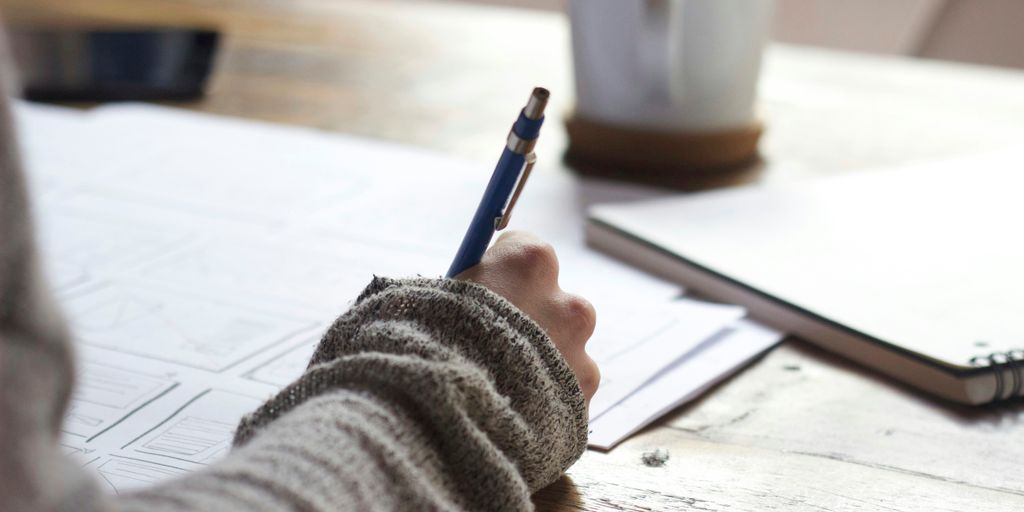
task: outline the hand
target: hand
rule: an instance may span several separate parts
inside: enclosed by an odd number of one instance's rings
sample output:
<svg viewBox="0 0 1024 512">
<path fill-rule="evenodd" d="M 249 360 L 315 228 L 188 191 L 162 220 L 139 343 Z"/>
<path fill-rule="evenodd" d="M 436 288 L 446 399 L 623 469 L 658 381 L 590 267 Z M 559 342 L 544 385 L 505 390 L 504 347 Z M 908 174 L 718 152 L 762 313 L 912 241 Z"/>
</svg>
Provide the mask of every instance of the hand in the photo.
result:
<svg viewBox="0 0 1024 512">
<path fill-rule="evenodd" d="M 558 284 L 558 260 L 552 247 L 538 238 L 528 233 L 511 231 L 504 233 L 484 255 L 481 263 L 459 274 L 455 278 L 481 284 L 509 300 L 546 331 L 575 374 L 588 405 L 599 384 L 600 374 L 597 365 L 583 350 L 596 325 L 596 313 L 589 301 L 561 290 Z"/>
</svg>

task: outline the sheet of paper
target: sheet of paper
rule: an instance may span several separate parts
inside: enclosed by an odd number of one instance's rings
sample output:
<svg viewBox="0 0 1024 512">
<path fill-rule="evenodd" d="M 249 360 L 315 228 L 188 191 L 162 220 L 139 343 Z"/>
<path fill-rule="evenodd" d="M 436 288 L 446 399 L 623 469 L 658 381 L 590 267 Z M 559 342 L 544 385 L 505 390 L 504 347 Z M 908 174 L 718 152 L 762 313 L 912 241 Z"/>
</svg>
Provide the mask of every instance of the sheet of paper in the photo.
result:
<svg viewBox="0 0 1024 512">
<path fill-rule="evenodd" d="M 745 315 L 745 309 L 738 306 L 713 304 L 685 298 L 655 306 L 649 303 L 621 304 L 611 307 L 601 319 L 587 347 L 587 351 L 601 369 L 601 385 L 590 403 L 590 417 L 595 419 L 642 386 L 674 361 L 693 351 L 697 346 Z"/>
<path fill-rule="evenodd" d="M 589 445 L 596 448 L 609 449 L 681 404 L 691 401 L 779 342 L 783 337 L 782 333 L 748 320 L 739 320 L 676 361 L 641 388 L 601 414 L 591 415 Z"/>
<path fill-rule="evenodd" d="M 416 272 L 429 277 L 444 274 L 462 238 L 492 170 L 493 163 L 465 161 L 414 148 L 329 134 L 314 130 L 244 121 L 144 105 L 126 105 L 99 108 L 95 131 L 131 135 L 132 151 L 151 155 L 158 165 L 136 158 L 137 164 L 128 165 L 101 185 L 102 193 L 175 210 L 200 213 L 209 218 L 223 217 L 321 242 L 336 240 L 418 255 Z M 582 236 L 587 204 L 597 201 L 628 200 L 653 197 L 661 193 L 643 187 L 580 185 L 577 179 L 540 168 L 533 173 L 513 216 L 512 228 L 534 232 L 553 244 L 563 264 L 562 287 L 587 296 L 594 303 L 626 294 L 669 299 L 680 294 L 680 287 L 586 249 Z"/>
<path fill-rule="evenodd" d="M 256 370 L 275 364 L 279 352 L 311 345 L 312 331 L 304 331 L 273 343 L 271 348 L 261 348 L 250 354 L 242 354 L 222 343 L 214 344 L 204 343 L 184 348 L 182 357 L 153 356 L 124 350 L 120 343 L 108 343 L 103 346 L 79 339 L 77 382 L 62 429 L 62 446 L 67 453 L 76 458 L 114 493 L 136 488 L 199 469 L 223 456 L 230 447 L 234 431 L 242 415 L 255 409 L 282 386 L 259 380 Z M 112 325 L 122 322 L 132 325 L 140 320 L 129 313 L 117 318 L 104 318 Z M 226 366 L 207 363 L 221 363 L 229 356 L 239 358 Z M 195 357 L 197 349 L 211 357 L 210 361 Z M 151 329 L 169 330 L 169 326 L 153 323 Z M 109 339 L 124 340 L 125 336 L 113 332 Z M 200 325 L 218 325 L 202 320 Z M 78 325 L 72 317 L 72 328 Z"/>
<path fill-rule="evenodd" d="M 69 185 L 80 183 L 84 180 L 102 175 L 108 170 L 102 165 L 96 165 L 103 161 L 103 144 L 95 144 L 99 140 L 89 129 L 95 118 L 85 111 L 44 105 L 15 102 L 12 106 L 15 127 L 22 150 L 20 155 L 26 167 L 32 171 L 28 176 L 32 192 L 37 196 L 49 194 Z"/>
<path fill-rule="evenodd" d="M 490 166 L 453 159 L 422 150 L 316 132 L 141 105 L 101 107 L 91 113 L 21 104 L 16 110 L 30 174 L 42 251 L 51 283 L 71 325 L 81 369 L 63 430 L 62 447 L 117 493 L 201 468 L 225 454 L 238 420 L 303 372 L 321 334 L 373 276 L 438 276 L 447 268 L 490 172 Z M 699 343 L 743 314 L 739 308 L 687 300 L 676 302 L 680 288 L 585 249 L 582 239 L 583 211 L 591 200 L 648 198 L 653 192 L 639 188 L 579 184 L 575 178 L 535 172 L 513 221 L 516 228 L 535 231 L 554 244 L 562 262 L 561 285 L 592 300 L 599 311 L 599 327 L 589 349 L 604 367 L 605 380 L 594 410 L 614 411 L 670 362 L 691 352 Z"/>
</svg>

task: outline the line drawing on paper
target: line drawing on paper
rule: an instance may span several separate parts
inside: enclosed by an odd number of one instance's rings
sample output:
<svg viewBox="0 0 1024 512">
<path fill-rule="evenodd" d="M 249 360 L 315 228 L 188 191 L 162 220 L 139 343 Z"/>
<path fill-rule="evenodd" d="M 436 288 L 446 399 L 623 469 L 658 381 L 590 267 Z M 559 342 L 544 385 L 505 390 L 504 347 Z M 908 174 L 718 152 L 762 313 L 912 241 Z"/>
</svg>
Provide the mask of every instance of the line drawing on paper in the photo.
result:
<svg viewBox="0 0 1024 512">
<path fill-rule="evenodd" d="M 248 379 L 280 387 L 288 385 L 300 376 L 305 371 L 314 352 L 319 343 L 319 336 L 307 339 L 297 346 L 291 348 L 243 375 Z"/>
<path fill-rule="evenodd" d="M 148 486 L 163 480 L 186 474 L 188 470 L 173 466 L 150 461 L 126 457 L 112 457 L 96 467 L 95 469 L 101 480 L 107 484 L 115 494 L 133 489 Z"/>
<path fill-rule="evenodd" d="M 60 449 L 62 453 L 66 455 L 83 454 L 85 453 L 83 449 L 79 447 L 68 444 L 61 442 L 63 443 L 59 443 Z"/>
<path fill-rule="evenodd" d="M 241 417 L 259 407 L 265 400 L 224 390 L 207 389 L 189 400 L 162 422 L 123 446 L 122 450 L 130 447 L 138 453 L 198 464 L 207 464 L 223 456 L 230 448 L 234 433 Z"/>
<path fill-rule="evenodd" d="M 143 444 L 141 448 L 149 453 L 162 454 L 170 454 L 181 458 L 199 457 L 198 462 L 204 462 L 218 455 L 227 448 L 227 444 L 235 431 L 236 424 L 194 416 L 184 416 L 173 423 L 161 434 Z"/>
<path fill-rule="evenodd" d="M 64 434 L 84 438 L 88 442 L 108 430 L 175 387 L 177 383 L 170 379 L 95 362 L 85 361 L 79 364 L 76 386 L 63 422 L 62 430 Z"/>
<path fill-rule="evenodd" d="M 313 326 L 312 322 L 263 313 L 195 296 L 182 296 L 166 291 L 136 287 L 103 285 L 64 300 L 76 338 L 86 344 L 166 362 L 214 372 L 221 372 L 274 345 Z"/>
<path fill-rule="evenodd" d="M 43 258 L 55 278 L 54 287 L 62 290 L 83 282 L 96 280 L 98 274 L 108 273 L 115 274 L 139 265 L 184 243 L 190 236 L 181 227 L 136 225 L 127 222 L 122 218 L 102 218 L 117 215 L 112 212 L 100 213 L 56 204 L 40 216 L 39 229 L 40 246 Z"/>
<path fill-rule="evenodd" d="M 282 151 L 252 155 L 225 141 L 238 135 L 229 131 L 218 131 L 220 144 L 211 145 L 208 140 L 197 141 L 189 137 L 179 139 L 173 151 L 153 148 L 159 156 L 133 172 L 120 174 L 117 180 L 104 187 L 108 193 L 143 201 L 156 207 L 201 214 L 205 217 L 226 219 L 270 226 L 280 226 L 322 204 L 331 204 L 358 195 L 366 187 L 367 177 L 358 172 L 338 172 L 338 162 L 346 161 L 342 152 L 329 159 L 321 153 L 304 151 Z M 194 165 L 191 155 L 197 151 L 203 153 L 205 166 Z M 260 143 L 250 137 L 263 138 L 265 134 L 249 132 L 245 147 Z M 273 137 L 267 142 L 279 146 L 287 137 Z M 219 172 L 207 172 L 215 167 Z"/>
<path fill-rule="evenodd" d="M 139 269 L 138 273 L 148 279 L 183 288 L 200 288 L 232 297 L 248 297 L 266 303 L 281 304 L 305 313 L 314 312 L 317 317 L 338 315 L 351 304 L 375 275 L 411 275 L 425 268 L 420 262 L 423 257 L 410 258 L 409 253 L 361 243 L 354 240 L 328 240 L 322 236 L 295 232 L 279 237 L 270 237 L 253 234 L 222 236 L 183 247 L 178 251 L 156 259 Z"/>
</svg>

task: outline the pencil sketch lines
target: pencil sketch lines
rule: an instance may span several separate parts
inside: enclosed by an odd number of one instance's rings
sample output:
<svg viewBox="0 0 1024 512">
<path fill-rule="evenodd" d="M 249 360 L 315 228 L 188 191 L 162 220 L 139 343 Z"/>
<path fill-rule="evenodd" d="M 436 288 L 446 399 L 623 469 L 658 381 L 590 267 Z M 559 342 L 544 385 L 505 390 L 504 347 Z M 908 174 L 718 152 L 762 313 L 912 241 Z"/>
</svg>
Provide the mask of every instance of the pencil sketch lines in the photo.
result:
<svg viewBox="0 0 1024 512">
<path fill-rule="evenodd" d="M 199 464 L 206 464 L 222 456 L 229 448 L 236 427 L 241 417 L 259 406 L 264 400 L 222 390 L 206 390 L 192 398 L 165 420 L 124 447 L 133 446 L 136 452 Z"/>
<path fill-rule="evenodd" d="M 153 462 L 126 458 L 112 458 L 98 466 L 96 470 L 102 480 L 117 494 L 132 489 L 146 486 L 156 482 L 187 473 L 187 470 Z"/>
<path fill-rule="evenodd" d="M 85 362 L 80 365 L 77 386 L 66 413 L 63 431 L 68 435 L 87 438 L 86 442 L 108 430 L 146 404 L 173 388 L 177 383 L 167 379 L 112 366 L 90 362 Z"/>
<path fill-rule="evenodd" d="M 180 457 L 190 457 L 198 461 L 205 461 L 216 455 L 229 445 L 232 436 L 236 425 L 232 423 L 191 416 L 187 416 L 178 420 L 160 434 L 141 446 L 150 453 L 165 454 Z"/>
<path fill-rule="evenodd" d="M 65 301 L 76 335 L 82 342 L 117 351 L 216 372 L 226 369 L 279 341 L 310 327 L 311 323 L 266 314 L 198 297 L 180 296 L 167 292 L 133 287 L 105 285 Z"/>
<path fill-rule="evenodd" d="M 258 367 L 245 375 L 249 379 L 277 386 L 284 387 L 299 377 L 306 369 L 318 343 L 317 338 L 308 340 Z"/>
</svg>

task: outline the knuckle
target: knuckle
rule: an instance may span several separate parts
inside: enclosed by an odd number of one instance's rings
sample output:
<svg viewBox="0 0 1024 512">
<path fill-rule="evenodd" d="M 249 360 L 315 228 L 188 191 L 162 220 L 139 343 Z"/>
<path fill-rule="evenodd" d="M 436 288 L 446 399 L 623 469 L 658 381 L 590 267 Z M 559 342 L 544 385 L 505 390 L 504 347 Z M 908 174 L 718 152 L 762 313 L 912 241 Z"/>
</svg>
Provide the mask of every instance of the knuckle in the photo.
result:
<svg viewBox="0 0 1024 512">
<path fill-rule="evenodd" d="M 586 364 L 583 370 L 577 376 L 581 390 L 588 396 L 592 396 L 599 387 L 601 378 L 599 367 L 593 361 L 588 359 L 588 364 Z"/>
<path fill-rule="evenodd" d="M 544 276 L 556 274 L 558 269 L 558 261 L 554 249 L 550 244 L 544 242 L 535 241 L 522 244 L 510 255 L 511 264 L 519 271 L 524 274 L 532 276 Z"/>
<path fill-rule="evenodd" d="M 565 319 L 571 327 L 582 339 L 581 341 L 585 342 L 593 332 L 596 326 L 597 318 L 596 311 L 593 305 L 587 300 L 582 297 L 570 294 L 565 300 L 563 304 Z"/>
</svg>

